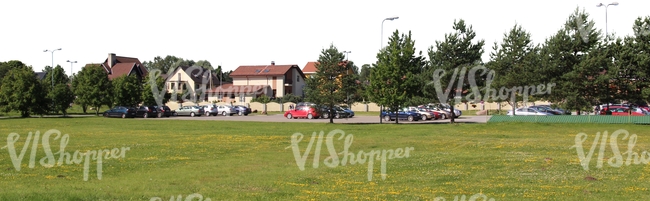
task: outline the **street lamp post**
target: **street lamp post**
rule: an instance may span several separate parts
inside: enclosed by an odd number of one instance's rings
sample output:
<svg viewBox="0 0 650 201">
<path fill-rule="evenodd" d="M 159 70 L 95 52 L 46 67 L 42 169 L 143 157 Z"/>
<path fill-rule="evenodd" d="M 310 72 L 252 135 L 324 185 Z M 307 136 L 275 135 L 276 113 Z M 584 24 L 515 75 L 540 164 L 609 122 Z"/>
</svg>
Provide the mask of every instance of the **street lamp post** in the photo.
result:
<svg viewBox="0 0 650 201">
<path fill-rule="evenodd" d="M 59 51 L 63 49 L 61 48 L 57 48 L 59 49 L 48 50 L 44 50 L 44 52 L 51 52 L 51 57 L 52 61 L 51 66 L 52 70 L 51 75 L 52 73 L 52 86 L 54 89 L 54 68 L 53 59 L 53 55 L 55 51 Z"/>
<path fill-rule="evenodd" d="M 70 74 L 71 72 L 71 77 L 72 79 L 73 71 L 73 63 L 77 63 L 77 61 L 73 61 L 67 60 L 66 62 L 72 63 L 71 64 L 71 69 Z"/>
<path fill-rule="evenodd" d="M 350 51 L 343 51 L 343 53 L 347 56 L 345 57 L 346 61 L 349 60 L 348 54 L 352 52 Z"/>
<path fill-rule="evenodd" d="M 349 98 L 349 93 L 346 93 L 346 100 L 345 98 L 347 106 L 350 107 L 349 100 L 350 96 Z M 343 51 L 343 54 L 344 52 L 346 56 L 345 60 L 348 61 L 349 61 L 349 59 L 348 54 L 352 52 L 350 51 Z M 349 70 L 348 66 L 346 62 L 346 75 L 350 75 L 349 74 L 350 68 Z"/>
<path fill-rule="evenodd" d="M 617 2 L 613 2 L 606 5 L 602 3 L 598 4 L 597 7 L 601 7 L 604 6 L 606 11 L 606 31 L 606 35 L 605 39 L 607 42 L 609 37 L 608 32 L 608 18 L 607 20 L 608 13 L 607 11 L 609 6 L 611 5 L 616 6 L 620 3 Z M 606 115 L 608 111 L 609 113 L 609 104 L 610 100 L 609 90 L 610 92 L 609 83 L 609 79 L 607 85 L 607 107 L 606 105 L 607 110 Z"/>
<path fill-rule="evenodd" d="M 386 19 L 382 20 L 381 31 L 381 44 L 380 48 L 383 48 L 383 23 L 387 20 L 394 21 L 392 20 L 399 19 L 399 17 L 390 17 L 388 18 L 384 18 Z"/>
<path fill-rule="evenodd" d="M 393 17 L 385 18 L 386 19 L 382 20 L 381 29 L 381 41 L 380 52 L 382 48 L 383 50 L 383 23 L 387 20 L 394 21 L 392 20 L 399 19 L 399 17 L 395 16 L 397 17 Z M 381 113 L 383 110 L 383 106 L 384 105 L 380 106 L 380 124 L 381 124 L 383 119 L 382 118 Z M 396 117 L 397 119 L 397 116 Z"/>
</svg>

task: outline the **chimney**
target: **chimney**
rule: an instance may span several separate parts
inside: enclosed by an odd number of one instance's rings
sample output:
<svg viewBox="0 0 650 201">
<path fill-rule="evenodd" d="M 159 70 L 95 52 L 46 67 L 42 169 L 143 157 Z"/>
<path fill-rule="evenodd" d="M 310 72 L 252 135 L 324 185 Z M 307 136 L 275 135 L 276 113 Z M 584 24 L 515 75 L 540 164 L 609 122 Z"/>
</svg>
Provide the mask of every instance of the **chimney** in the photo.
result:
<svg viewBox="0 0 650 201">
<path fill-rule="evenodd" d="M 271 65 L 275 65 L 275 62 L 273 61 L 271 61 Z"/>
<path fill-rule="evenodd" d="M 115 53 L 109 53 L 108 56 L 108 67 L 111 68 L 113 67 L 116 61 L 116 57 Z"/>
</svg>

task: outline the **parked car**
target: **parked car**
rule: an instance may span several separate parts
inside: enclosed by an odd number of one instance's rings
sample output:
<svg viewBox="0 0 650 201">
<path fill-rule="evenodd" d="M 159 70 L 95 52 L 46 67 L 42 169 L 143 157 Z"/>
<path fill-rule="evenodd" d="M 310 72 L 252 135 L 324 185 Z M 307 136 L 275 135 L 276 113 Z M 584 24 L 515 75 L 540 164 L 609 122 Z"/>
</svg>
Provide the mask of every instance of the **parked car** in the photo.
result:
<svg viewBox="0 0 650 201">
<path fill-rule="evenodd" d="M 512 115 L 550 115 L 554 115 L 552 114 L 540 111 L 534 108 L 526 107 L 522 108 L 519 108 L 515 110 L 514 114 L 512 110 L 508 111 L 507 115 L 514 116 Z"/>
<path fill-rule="evenodd" d="M 354 111 L 353 111 L 349 108 L 345 107 L 341 107 L 344 111 L 348 113 L 348 116 L 349 118 L 354 117 L 355 114 Z"/>
<path fill-rule="evenodd" d="M 613 112 L 614 111 L 619 109 L 620 108 L 626 109 L 628 108 L 627 106 L 617 105 L 616 106 L 610 105 L 609 108 L 606 106 L 602 108 L 601 107 L 600 115 L 606 115 L 608 110 L 608 109 Z"/>
<path fill-rule="evenodd" d="M 542 105 L 543 106 L 530 106 L 529 108 L 537 109 L 539 111 L 553 114 L 554 115 L 562 115 L 565 113 L 562 111 L 556 110 L 551 108 L 550 106 L 546 106 Z"/>
<path fill-rule="evenodd" d="M 204 110 L 206 116 L 217 116 L 219 114 L 218 107 L 216 104 L 210 104 L 208 105 L 204 105 L 202 106 Z"/>
<path fill-rule="evenodd" d="M 220 105 L 216 108 L 218 108 L 218 113 L 223 115 L 224 116 L 231 116 L 237 113 L 237 112 L 234 107 L 233 107 L 229 105 Z"/>
<path fill-rule="evenodd" d="M 437 113 L 439 113 L 441 119 L 449 119 L 447 118 L 451 117 L 451 113 L 447 111 L 441 109 L 433 105 L 427 105 L 426 107 L 424 106 L 420 108 L 424 108 L 428 110 L 433 111 Z"/>
<path fill-rule="evenodd" d="M 204 114 L 204 110 L 202 107 L 196 106 L 183 106 L 176 111 L 177 115 L 182 116 L 192 116 L 190 117 L 200 116 Z"/>
<path fill-rule="evenodd" d="M 334 106 L 332 110 L 331 114 L 334 115 L 334 118 L 348 118 L 350 114 L 342 109 L 341 107 L 335 106 Z M 322 118 L 328 119 L 330 114 L 330 113 L 327 106 L 323 107 L 320 110 Z"/>
<path fill-rule="evenodd" d="M 633 109 L 623 107 L 615 108 L 615 109 L 610 107 L 610 109 L 612 112 L 612 116 L 645 116 L 647 115 L 642 112 L 638 112 Z"/>
<path fill-rule="evenodd" d="M 119 117 L 123 118 L 130 117 L 135 117 L 136 115 L 136 109 L 132 107 L 122 106 L 116 106 L 111 109 L 104 112 L 103 115 L 105 117 Z"/>
<path fill-rule="evenodd" d="M 421 113 L 419 113 L 415 111 L 404 111 L 403 109 L 399 109 L 397 113 L 390 111 L 382 111 L 381 113 L 381 117 L 386 121 L 391 121 L 397 119 L 397 118 L 406 120 L 411 121 L 417 121 L 421 119 L 422 118 L 420 114 Z"/>
<path fill-rule="evenodd" d="M 162 117 L 162 113 L 160 113 L 160 110 L 155 106 L 150 105 L 148 106 L 142 105 L 144 106 L 140 106 L 136 111 L 136 117 L 141 117 L 145 118 L 152 117 Z"/>
<path fill-rule="evenodd" d="M 243 116 L 242 115 L 246 116 L 252 112 L 251 109 L 245 106 L 241 105 L 235 105 L 234 108 L 236 112 L 239 116 Z"/>
<path fill-rule="evenodd" d="M 311 106 L 304 105 L 302 106 L 297 106 L 293 109 L 289 110 L 284 113 L 284 117 L 289 118 L 287 119 L 301 118 L 305 118 L 310 119 L 319 118 L 320 114 L 315 108 Z"/>
<path fill-rule="evenodd" d="M 173 115 L 177 112 L 175 110 L 171 110 L 168 106 L 162 105 L 164 106 L 159 107 L 159 113 L 166 117 L 175 116 Z"/>
<path fill-rule="evenodd" d="M 409 108 L 404 108 L 404 110 L 409 110 L 418 112 L 421 116 L 421 120 L 425 121 L 426 120 L 436 119 L 436 115 L 432 112 L 430 112 L 423 108 L 411 107 L 407 107 Z"/>
<path fill-rule="evenodd" d="M 571 115 L 571 111 L 570 110 L 566 110 L 556 107 L 554 107 L 550 105 L 536 105 L 539 107 L 551 108 L 550 109 L 560 112 L 563 115 Z"/>
</svg>

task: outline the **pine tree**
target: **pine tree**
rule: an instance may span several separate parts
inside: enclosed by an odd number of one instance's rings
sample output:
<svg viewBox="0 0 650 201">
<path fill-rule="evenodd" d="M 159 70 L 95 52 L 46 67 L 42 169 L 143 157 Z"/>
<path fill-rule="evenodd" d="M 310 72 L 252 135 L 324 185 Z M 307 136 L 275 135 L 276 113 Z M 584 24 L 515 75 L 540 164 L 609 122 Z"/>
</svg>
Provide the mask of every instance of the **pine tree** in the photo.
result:
<svg viewBox="0 0 650 201">
<path fill-rule="evenodd" d="M 469 80 L 470 73 L 465 72 L 469 69 L 482 64 L 481 57 L 483 53 L 484 40 L 479 40 L 474 42 L 476 35 L 471 25 L 466 25 L 463 19 L 455 21 L 453 26 L 454 32 L 445 35 L 445 41 L 436 41 L 435 47 L 430 47 L 428 51 L 430 62 L 427 72 L 428 75 L 433 75 L 424 89 L 425 95 L 431 98 L 437 98 L 440 103 L 448 103 L 451 107 L 452 114 L 454 111 L 454 105 L 460 102 L 463 97 L 470 93 L 471 85 L 464 82 Z M 451 116 L 450 121 L 454 124 L 454 115 Z M 478 81 L 477 86 L 482 84 Z M 481 80 L 473 80 L 474 82 Z"/>
<path fill-rule="evenodd" d="M 405 34 L 401 34 L 396 30 L 390 38 L 389 45 L 380 51 L 377 55 L 377 62 L 371 69 L 370 83 L 367 89 L 370 96 L 370 100 L 380 105 L 388 107 L 392 112 L 397 113 L 400 107 L 404 105 L 408 100 L 419 95 L 423 86 L 422 80 L 418 77 L 422 72 L 426 63 L 421 51 L 416 56 L 415 42 L 412 38 L 411 33 Z M 395 123 L 399 123 L 398 117 Z"/>
<path fill-rule="evenodd" d="M 313 77 L 306 80 L 305 92 L 307 100 L 316 104 L 316 110 L 321 112 L 320 108 L 325 107 L 329 108 L 329 113 L 330 123 L 333 123 L 334 114 L 332 114 L 335 105 L 346 103 L 349 94 L 354 92 L 358 86 L 355 82 L 356 76 L 352 69 L 353 63 L 344 60 L 344 54 L 337 49 L 332 43 L 329 48 L 322 50 L 316 65 L 317 70 Z"/>
<path fill-rule="evenodd" d="M 532 42 L 530 33 L 525 31 L 521 26 L 516 24 L 509 32 L 504 34 L 503 41 L 499 45 L 495 42 L 493 48 L 494 52 L 490 53 L 491 60 L 486 67 L 494 72 L 494 79 L 489 87 L 495 89 L 505 88 L 507 89 L 517 89 L 515 90 L 510 91 L 512 98 L 507 98 L 503 100 L 499 98 L 500 96 L 484 98 L 500 102 L 507 101 L 513 108 L 517 108 L 517 102 L 522 101 L 526 102 L 530 100 L 527 98 L 535 92 L 524 87 L 535 83 L 538 78 L 536 71 L 538 63 L 536 60 L 538 57 L 538 49 Z M 522 86 L 522 90 L 518 90 L 517 88 Z M 491 94 L 486 93 L 485 96 L 491 96 Z"/>
</svg>

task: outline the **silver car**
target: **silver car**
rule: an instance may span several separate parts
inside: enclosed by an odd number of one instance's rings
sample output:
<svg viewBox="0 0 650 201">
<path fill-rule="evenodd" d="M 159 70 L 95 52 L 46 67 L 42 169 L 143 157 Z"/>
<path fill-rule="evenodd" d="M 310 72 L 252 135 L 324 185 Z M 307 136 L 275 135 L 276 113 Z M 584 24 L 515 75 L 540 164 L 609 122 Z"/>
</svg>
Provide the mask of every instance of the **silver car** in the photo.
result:
<svg viewBox="0 0 650 201">
<path fill-rule="evenodd" d="M 204 110 L 206 116 L 217 116 L 219 114 L 218 107 L 217 105 L 213 104 L 211 105 L 203 105 L 202 107 Z"/>
<path fill-rule="evenodd" d="M 540 111 L 534 108 L 529 108 L 523 107 L 525 108 L 518 108 L 515 112 L 514 114 L 512 110 L 508 111 L 507 115 L 513 116 L 513 115 L 543 115 L 541 116 L 554 115 L 552 114 Z"/>
<path fill-rule="evenodd" d="M 200 116 L 205 113 L 204 112 L 203 108 L 198 106 L 183 106 L 177 110 L 176 111 L 177 115 L 182 116 L 189 116 L 193 117 L 198 116 Z"/>
<path fill-rule="evenodd" d="M 231 116 L 237 113 L 237 112 L 234 107 L 233 107 L 229 105 L 221 105 L 216 109 L 218 109 L 218 113 L 219 113 L 225 116 L 227 115 Z"/>
</svg>

